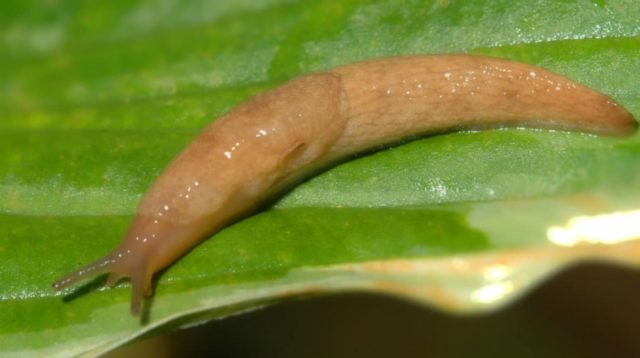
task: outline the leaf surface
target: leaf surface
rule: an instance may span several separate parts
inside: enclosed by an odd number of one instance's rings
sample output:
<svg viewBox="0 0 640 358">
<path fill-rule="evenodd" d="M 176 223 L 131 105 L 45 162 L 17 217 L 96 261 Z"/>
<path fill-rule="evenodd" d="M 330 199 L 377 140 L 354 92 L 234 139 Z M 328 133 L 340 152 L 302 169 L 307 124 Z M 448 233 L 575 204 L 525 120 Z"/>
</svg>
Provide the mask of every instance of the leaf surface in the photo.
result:
<svg viewBox="0 0 640 358">
<path fill-rule="evenodd" d="M 100 278 L 64 296 L 51 292 L 50 283 L 63 274 L 102 255 L 119 243 L 142 195 L 166 165 L 206 124 L 242 101 L 295 76 L 369 58 L 394 55 L 463 52 L 502 57 L 546 67 L 614 97 L 636 115 L 640 115 L 640 6 L 632 0 L 532 2 L 524 1 L 348 1 L 236 0 L 183 2 L 174 1 L 52 2 L 5 2 L 0 5 L 0 172 L 0 348 L 7 354 L 16 356 L 97 355 L 152 330 L 157 332 L 255 308 L 297 295 L 359 290 L 390 293 L 455 312 L 479 312 L 502 307 L 556 271 L 581 259 L 598 258 L 637 266 L 640 249 L 633 222 L 640 222 L 640 135 L 619 140 L 575 133 L 514 129 L 433 136 L 364 156 L 333 168 L 293 189 L 268 209 L 221 231 L 161 274 L 144 324 L 128 315 L 129 283 L 103 290 Z"/>
</svg>

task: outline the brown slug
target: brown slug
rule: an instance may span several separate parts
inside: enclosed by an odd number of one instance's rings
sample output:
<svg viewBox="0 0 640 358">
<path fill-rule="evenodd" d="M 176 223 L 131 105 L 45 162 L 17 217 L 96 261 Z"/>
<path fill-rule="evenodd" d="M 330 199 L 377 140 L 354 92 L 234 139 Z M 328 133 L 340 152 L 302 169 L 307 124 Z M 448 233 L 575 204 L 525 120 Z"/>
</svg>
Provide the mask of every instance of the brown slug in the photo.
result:
<svg viewBox="0 0 640 358">
<path fill-rule="evenodd" d="M 107 284 L 112 287 L 123 277 L 129 277 L 133 286 L 131 312 L 137 315 L 142 295 L 151 295 L 151 281 L 154 274 L 172 263 L 202 241 L 232 222 L 252 212 L 264 201 L 314 171 L 353 154 L 428 133 L 505 126 L 518 126 L 577 131 L 616 136 L 628 135 L 636 130 L 637 124 L 632 115 L 609 97 L 542 68 L 495 58 L 464 55 L 436 55 L 384 58 L 347 65 L 325 72 L 301 76 L 258 96 L 239 106 L 208 126 L 163 172 L 142 199 L 133 222 L 120 245 L 109 254 L 57 281 L 52 288 L 61 290 L 85 278 L 109 272 Z"/>
</svg>

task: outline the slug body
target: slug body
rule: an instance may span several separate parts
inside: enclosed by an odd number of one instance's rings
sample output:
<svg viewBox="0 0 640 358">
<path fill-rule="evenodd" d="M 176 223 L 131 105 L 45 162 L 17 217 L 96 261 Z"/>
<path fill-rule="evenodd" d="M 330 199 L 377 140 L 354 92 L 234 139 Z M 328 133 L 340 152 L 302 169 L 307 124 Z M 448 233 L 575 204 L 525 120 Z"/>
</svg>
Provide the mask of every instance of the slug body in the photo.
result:
<svg viewBox="0 0 640 358">
<path fill-rule="evenodd" d="M 328 72 L 307 75 L 294 79 L 243 104 L 214 122 L 167 167 L 143 198 L 136 216 L 123 241 L 112 253 L 56 282 L 53 289 L 60 290 L 86 277 L 109 272 L 108 284 L 114 286 L 122 277 L 130 277 L 133 288 L 131 311 L 137 314 L 141 297 L 151 294 L 151 280 L 154 273 L 169 265 L 200 242 L 225 226 L 257 209 L 261 203 L 315 170 L 355 153 L 428 133 L 502 126 L 521 126 L 580 131 L 621 137 L 635 131 L 637 124 L 632 115 L 610 98 L 559 75 L 537 67 L 494 58 L 460 55 L 442 55 L 387 58 L 343 66 Z"/>
</svg>

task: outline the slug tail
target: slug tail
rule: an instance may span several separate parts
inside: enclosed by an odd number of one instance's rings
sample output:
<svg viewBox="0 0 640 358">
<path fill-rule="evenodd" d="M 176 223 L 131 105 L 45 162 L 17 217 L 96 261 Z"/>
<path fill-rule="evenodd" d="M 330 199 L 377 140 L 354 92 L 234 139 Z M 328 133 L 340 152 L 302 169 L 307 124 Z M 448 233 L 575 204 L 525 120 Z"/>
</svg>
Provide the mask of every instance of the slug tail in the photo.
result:
<svg viewBox="0 0 640 358">
<path fill-rule="evenodd" d="M 112 263 L 111 253 L 109 254 L 63 277 L 52 284 L 52 288 L 57 292 L 61 291 L 66 288 L 74 285 L 77 283 L 96 276 L 110 271 Z"/>
</svg>

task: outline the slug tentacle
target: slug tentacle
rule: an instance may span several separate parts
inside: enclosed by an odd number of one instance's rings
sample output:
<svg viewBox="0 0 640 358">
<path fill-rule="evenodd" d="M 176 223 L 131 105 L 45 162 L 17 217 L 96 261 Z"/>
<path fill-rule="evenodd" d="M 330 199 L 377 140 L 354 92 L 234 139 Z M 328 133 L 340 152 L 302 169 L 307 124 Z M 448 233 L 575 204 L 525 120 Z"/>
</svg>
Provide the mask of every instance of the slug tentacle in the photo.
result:
<svg viewBox="0 0 640 358">
<path fill-rule="evenodd" d="M 125 277 L 123 274 L 116 272 L 111 272 L 108 276 L 107 278 L 106 285 L 112 288 L 115 287 L 120 280 Z"/>
<path fill-rule="evenodd" d="M 144 291 L 143 286 L 142 280 L 136 277 L 131 279 L 132 290 L 132 294 L 130 306 L 130 311 L 132 315 L 138 315 L 140 311 L 140 306 Z"/>
<path fill-rule="evenodd" d="M 52 284 L 52 288 L 56 291 L 60 291 L 77 283 L 104 273 L 110 272 L 113 264 L 113 253 L 111 253 L 77 270 L 58 280 Z"/>
<path fill-rule="evenodd" d="M 117 250 L 112 253 L 101 258 L 62 278 L 54 283 L 52 286 L 55 291 L 60 291 L 77 283 L 104 273 L 108 273 L 106 285 L 112 288 L 116 286 L 121 279 L 128 277 L 131 279 L 132 287 L 131 313 L 135 315 L 139 313 L 140 302 L 143 296 L 148 296 L 152 294 L 152 290 L 151 281 L 152 275 L 144 262 L 138 262 L 135 266 L 131 267 L 125 266 L 117 260 L 118 252 Z"/>
<path fill-rule="evenodd" d="M 232 222 L 250 214 L 262 203 L 318 170 L 352 155 L 427 134 L 466 129 L 479 129 L 503 126 L 547 128 L 617 136 L 629 135 L 637 129 L 637 123 L 631 114 L 611 98 L 552 72 L 533 66 L 495 58 L 461 55 L 439 55 L 435 56 L 413 56 L 379 59 L 343 66 L 326 72 L 302 76 L 264 93 L 241 105 L 207 127 L 163 172 L 144 196 L 133 222 L 123 241 L 116 251 L 56 282 L 53 289 L 60 290 L 88 277 L 109 272 L 107 284 L 112 287 L 123 277 L 129 277 L 132 285 L 131 313 L 138 314 L 143 296 L 151 295 L 153 274 L 172 263 L 202 241 Z"/>
<path fill-rule="evenodd" d="M 130 305 L 130 311 L 132 315 L 138 315 L 140 311 L 141 302 L 143 297 L 152 295 L 152 288 L 151 281 L 153 272 L 152 272 L 142 264 L 136 268 L 133 275 L 130 276 L 132 288 L 132 295 Z"/>
</svg>

